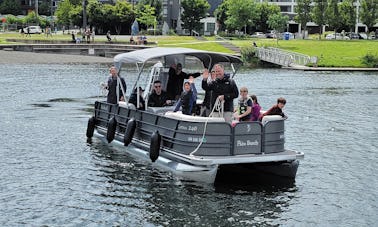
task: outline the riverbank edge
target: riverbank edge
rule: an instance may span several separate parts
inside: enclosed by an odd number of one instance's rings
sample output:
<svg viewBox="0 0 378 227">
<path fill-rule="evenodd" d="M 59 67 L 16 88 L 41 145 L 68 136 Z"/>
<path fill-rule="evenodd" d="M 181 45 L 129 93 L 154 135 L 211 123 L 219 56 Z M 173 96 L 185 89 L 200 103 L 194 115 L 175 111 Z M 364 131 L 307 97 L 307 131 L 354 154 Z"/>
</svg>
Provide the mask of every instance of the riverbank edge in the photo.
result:
<svg viewBox="0 0 378 227">
<path fill-rule="evenodd" d="M 72 45 L 66 52 L 64 48 L 60 48 L 60 51 L 56 53 L 39 53 L 35 52 L 31 49 L 26 49 L 26 51 L 14 50 L 14 46 L 20 46 L 20 44 L 4 44 L 0 46 L 0 64 L 23 63 L 41 64 L 46 63 L 59 63 L 63 64 L 68 63 L 102 63 L 107 64 L 112 62 L 113 57 L 106 57 L 100 56 L 86 55 L 72 54 Z M 374 72 L 378 71 L 378 68 L 365 68 L 343 67 L 314 67 L 300 66 L 296 65 L 291 67 L 281 67 L 284 69 L 306 71 L 370 71 Z M 39 57 L 25 56 L 27 52 L 35 56 L 41 56 Z M 35 46 L 35 44 L 21 44 L 28 46 Z M 82 48 L 86 45 L 78 45 L 78 48 Z M 18 57 L 12 57 L 9 55 L 18 55 Z M 93 44 L 88 47 L 93 49 Z M 139 45 L 135 50 L 141 48 Z M 51 56 L 55 56 L 52 59 Z M 15 54 L 17 52 L 20 54 Z M 127 45 L 129 47 L 131 46 Z"/>
</svg>

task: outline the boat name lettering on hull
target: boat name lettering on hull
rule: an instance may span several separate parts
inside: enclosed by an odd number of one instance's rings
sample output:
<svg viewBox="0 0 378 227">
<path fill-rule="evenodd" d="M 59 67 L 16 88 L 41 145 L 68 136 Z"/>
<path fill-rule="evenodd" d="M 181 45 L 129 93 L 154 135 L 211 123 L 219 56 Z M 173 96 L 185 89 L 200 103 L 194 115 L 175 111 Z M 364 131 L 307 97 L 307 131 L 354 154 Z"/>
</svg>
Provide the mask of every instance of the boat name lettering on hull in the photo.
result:
<svg viewBox="0 0 378 227">
<path fill-rule="evenodd" d="M 253 141 L 248 140 L 246 141 L 237 140 L 237 144 L 235 144 L 239 147 L 250 146 L 258 146 L 259 142 L 257 140 Z"/>
<path fill-rule="evenodd" d="M 197 126 L 182 126 L 182 125 L 177 128 L 180 130 L 184 130 L 188 131 L 197 132 L 198 128 Z"/>
</svg>

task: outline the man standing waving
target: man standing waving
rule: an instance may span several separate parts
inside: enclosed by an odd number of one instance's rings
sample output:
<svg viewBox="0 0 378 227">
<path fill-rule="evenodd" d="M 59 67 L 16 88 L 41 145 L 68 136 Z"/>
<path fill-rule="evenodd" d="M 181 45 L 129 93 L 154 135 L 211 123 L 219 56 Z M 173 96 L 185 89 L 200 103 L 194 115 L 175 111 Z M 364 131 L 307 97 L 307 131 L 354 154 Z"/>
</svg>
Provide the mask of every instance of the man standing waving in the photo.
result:
<svg viewBox="0 0 378 227">
<path fill-rule="evenodd" d="M 237 87 L 233 79 L 231 79 L 229 75 L 224 75 L 224 66 L 220 64 L 216 64 L 213 68 L 216 76 L 216 80 L 210 83 L 207 83 L 207 79 L 209 76 L 208 70 L 205 70 L 203 74 L 202 87 L 205 91 L 213 91 L 210 101 L 211 107 L 212 110 L 218 98 L 221 103 L 224 103 L 224 111 L 223 116 L 220 115 L 223 114 L 216 110 L 214 110 L 213 116 L 222 117 L 225 119 L 226 122 L 231 122 L 234 108 L 233 105 L 233 100 L 239 96 L 239 92 Z"/>
</svg>

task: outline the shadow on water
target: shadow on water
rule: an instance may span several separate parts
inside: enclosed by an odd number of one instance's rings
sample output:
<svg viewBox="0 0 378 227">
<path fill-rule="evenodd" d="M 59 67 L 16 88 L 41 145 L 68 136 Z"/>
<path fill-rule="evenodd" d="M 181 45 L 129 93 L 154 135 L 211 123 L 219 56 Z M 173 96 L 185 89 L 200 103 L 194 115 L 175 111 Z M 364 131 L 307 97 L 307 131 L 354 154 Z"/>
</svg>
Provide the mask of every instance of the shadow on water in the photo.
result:
<svg viewBox="0 0 378 227">
<path fill-rule="evenodd" d="M 271 192 L 293 190 L 291 189 L 296 188 L 294 179 L 282 177 L 259 171 L 251 171 L 243 173 L 239 171 L 236 175 L 235 172 L 225 171 L 221 168 L 218 171 L 217 179 L 214 185 L 217 192 L 227 193 L 231 193 L 236 190 L 240 190 L 258 192 L 264 191 L 265 192 Z"/>
<path fill-rule="evenodd" d="M 54 99 L 51 99 L 46 102 L 52 103 L 55 102 L 63 102 L 67 103 L 76 102 L 76 100 L 75 99 L 67 98 L 58 98 Z M 41 108 L 45 108 L 52 107 L 52 105 L 51 104 L 43 103 L 33 103 L 35 104 L 30 104 L 31 106 Z"/>
<path fill-rule="evenodd" d="M 76 100 L 75 99 L 67 98 L 54 98 L 56 99 L 51 99 L 47 101 L 49 102 L 76 102 Z"/>
<path fill-rule="evenodd" d="M 49 104 L 42 103 L 40 104 L 31 104 L 31 106 L 35 107 L 44 108 L 48 108 L 52 106 Z"/>
</svg>

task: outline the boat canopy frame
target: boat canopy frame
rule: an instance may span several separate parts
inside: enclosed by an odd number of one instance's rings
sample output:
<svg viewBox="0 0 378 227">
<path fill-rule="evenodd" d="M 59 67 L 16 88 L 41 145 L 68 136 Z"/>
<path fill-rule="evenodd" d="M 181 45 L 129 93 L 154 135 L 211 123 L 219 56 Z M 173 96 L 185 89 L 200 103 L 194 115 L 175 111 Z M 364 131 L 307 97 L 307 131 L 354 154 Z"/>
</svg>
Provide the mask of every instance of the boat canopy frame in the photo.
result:
<svg viewBox="0 0 378 227">
<path fill-rule="evenodd" d="M 174 55 L 181 56 L 190 56 L 194 57 L 198 59 L 202 62 L 203 66 L 210 70 L 215 64 L 222 62 L 226 62 L 230 63 L 233 71 L 232 78 L 236 73 L 238 67 L 235 67 L 235 65 L 242 65 L 242 60 L 238 57 L 234 55 L 222 53 L 186 48 L 176 47 L 178 48 L 168 47 L 155 47 L 153 48 L 147 48 L 130 52 L 119 54 L 114 57 L 114 64 L 119 71 L 123 63 L 127 63 L 136 64 L 138 72 L 138 76 L 137 80 L 139 80 L 146 63 L 151 60 Z"/>
</svg>

